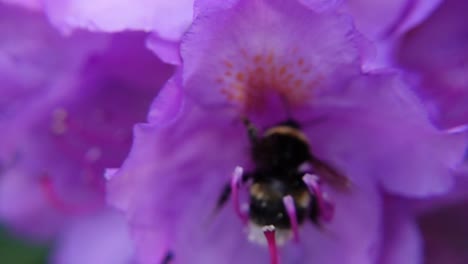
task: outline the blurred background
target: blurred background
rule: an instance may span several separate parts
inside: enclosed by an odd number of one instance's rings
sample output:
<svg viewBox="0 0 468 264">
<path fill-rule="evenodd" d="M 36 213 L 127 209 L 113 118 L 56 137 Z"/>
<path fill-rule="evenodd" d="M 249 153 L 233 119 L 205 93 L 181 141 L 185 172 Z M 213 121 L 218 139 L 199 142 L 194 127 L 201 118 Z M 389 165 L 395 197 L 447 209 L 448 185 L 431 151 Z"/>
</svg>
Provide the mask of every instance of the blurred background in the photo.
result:
<svg viewBox="0 0 468 264">
<path fill-rule="evenodd" d="M 15 237 L 4 227 L 0 225 L 0 263 L 5 264 L 43 264 L 47 263 L 48 254 L 49 250 L 49 246 L 24 240 L 21 240 Z"/>
</svg>

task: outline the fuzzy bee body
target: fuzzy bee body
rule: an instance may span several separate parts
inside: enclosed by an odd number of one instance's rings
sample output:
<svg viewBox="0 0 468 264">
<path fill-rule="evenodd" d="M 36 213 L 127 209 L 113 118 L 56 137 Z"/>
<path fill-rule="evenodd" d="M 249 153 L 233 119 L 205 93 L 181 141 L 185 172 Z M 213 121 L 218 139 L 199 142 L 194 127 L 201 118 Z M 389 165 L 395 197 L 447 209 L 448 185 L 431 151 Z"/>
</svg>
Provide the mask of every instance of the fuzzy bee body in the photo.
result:
<svg viewBox="0 0 468 264">
<path fill-rule="evenodd" d="M 249 204 L 247 218 L 252 233 L 263 235 L 259 230 L 263 227 L 273 226 L 277 230 L 289 237 L 293 226 L 291 215 L 291 210 L 286 209 L 285 198 L 292 200 L 294 211 L 294 219 L 296 227 L 309 220 L 318 225 L 322 218 L 322 210 L 324 205 L 323 196 L 319 189 L 312 191 L 303 178 L 307 174 L 313 174 L 320 175 L 320 180 L 324 179 L 330 184 L 342 187 L 348 184 L 347 179 L 326 163 L 314 156 L 311 152 L 308 139 L 301 129 L 298 123 L 291 119 L 266 129 L 260 136 L 257 130 L 248 120 L 244 120 L 251 143 L 250 153 L 254 166 L 252 170 L 243 173 L 241 181 L 249 184 Z M 221 208 L 229 198 L 233 187 L 232 183 L 226 186 L 217 203 L 217 208 Z M 257 240 L 258 235 L 253 235 L 253 240 Z"/>
<path fill-rule="evenodd" d="M 283 197 L 290 195 L 293 199 L 295 204 L 298 223 L 301 224 L 309 217 L 316 219 L 317 213 L 314 209 L 316 206 L 314 197 L 310 195 L 306 186 L 302 183 L 286 184 L 283 182 L 275 179 L 265 180 L 260 180 L 254 181 L 250 188 L 249 218 L 252 223 L 258 226 L 265 226 L 272 225 L 279 229 L 291 229 L 291 224 L 283 202 Z"/>
<path fill-rule="evenodd" d="M 255 166 L 255 170 L 251 173 L 252 183 L 250 187 L 250 194 L 249 217 L 250 221 L 259 226 L 272 225 L 281 229 L 287 229 L 291 227 L 291 223 L 286 211 L 283 201 L 283 197 L 290 195 L 294 201 L 298 223 L 301 224 L 309 217 L 316 222 L 317 214 L 315 199 L 309 192 L 306 185 L 302 180 L 303 173 L 299 171 L 300 166 L 310 160 L 311 156 L 307 139 L 300 129 L 298 124 L 293 121 L 288 121 L 267 129 L 261 137 L 251 135 L 252 145 L 251 153 Z"/>
</svg>

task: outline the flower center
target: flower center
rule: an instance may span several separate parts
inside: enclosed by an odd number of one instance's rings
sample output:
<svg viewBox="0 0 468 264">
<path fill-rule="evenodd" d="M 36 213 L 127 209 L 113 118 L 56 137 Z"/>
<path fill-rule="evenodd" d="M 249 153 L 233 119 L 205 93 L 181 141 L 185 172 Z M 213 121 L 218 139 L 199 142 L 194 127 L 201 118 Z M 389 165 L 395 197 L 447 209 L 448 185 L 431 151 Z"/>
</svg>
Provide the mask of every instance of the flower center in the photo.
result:
<svg viewBox="0 0 468 264">
<path fill-rule="evenodd" d="M 221 93 L 224 94 L 231 103 L 239 105 L 245 112 L 255 111 L 265 109 L 265 105 L 272 96 L 279 96 L 283 101 L 289 105 L 294 105 L 301 104 L 311 99 L 313 87 L 317 86 L 323 78 L 319 74 L 312 72 L 312 66 L 305 61 L 302 57 L 298 56 L 298 49 L 296 48 L 284 55 L 279 56 L 273 52 L 262 54 L 249 55 L 246 50 L 241 50 L 239 54 L 240 58 L 235 58 L 236 62 L 242 61 L 234 64 L 233 60 L 227 59 L 221 61 L 221 66 L 224 70 L 224 73 L 216 79 Z"/>
<path fill-rule="evenodd" d="M 40 177 L 39 182 L 43 195 L 52 207 L 58 211 L 67 214 L 85 214 L 97 211 L 104 205 L 105 183 L 102 173 L 107 165 L 112 165 L 123 159 L 119 156 L 124 155 L 122 147 L 131 136 L 120 133 L 119 127 L 115 127 L 114 121 L 104 111 L 98 112 L 92 110 L 93 115 L 87 115 L 84 119 L 79 115 L 72 116 L 69 111 L 63 108 L 57 108 L 52 113 L 49 133 L 46 137 L 52 141 L 46 146 L 51 147 L 50 152 L 65 166 L 67 171 L 44 168 L 44 175 Z M 77 197 L 85 196 L 84 201 L 81 197 L 73 201 L 67 198 L 73 194 L 66 192 L 67 200 L 64 196 L 66 190 L 73 191 Z M 111 153 L 104 155 L 104 150 Z"/>
</svg>

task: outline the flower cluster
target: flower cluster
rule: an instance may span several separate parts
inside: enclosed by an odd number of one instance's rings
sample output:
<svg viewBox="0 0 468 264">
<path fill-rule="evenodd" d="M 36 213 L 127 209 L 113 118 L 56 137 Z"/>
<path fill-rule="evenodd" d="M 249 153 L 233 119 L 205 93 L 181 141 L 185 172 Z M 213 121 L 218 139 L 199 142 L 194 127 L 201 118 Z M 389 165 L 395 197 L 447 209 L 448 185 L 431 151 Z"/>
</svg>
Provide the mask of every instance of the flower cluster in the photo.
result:
<svg viewBox="0 0 468 264">
<path fill-rule="evenodd" d="M 60 241 L 51 259 L 52 263 L 128 263 L 133 253 L 133 246 L 123 220 L 117 213 L 105 205 L 105 180 L 102 176 L 106 167 L 119 165 L 124 159 L 131 145 L 133 124 L 143 121 L 152 99 L 172 72 L 172 67 L 164 64 L 152 55 L 144 46 L 145 33 L 96 34 L 80 31 L 65 39 L 49 24 L 43 14 L 2 4 L 0 22 L 1 72 L 3 98 L 0 103 L 0 124 L 2 131 L 0 194 L 0 219 L 14 231 L 30 238 L 43 241 L 53 239 Z"/>
<path fill-rule="evenodd" d="M 466 238 L 436 233 L 451 218 L 466 219 L 466 214 L 455 214 L 465 208 L 467 171 L 468 75 L 468 25 L 463 16 L 468 10 L 465 0 L 398 1 L 344 0 L 263 0 L 92 1 L 67 0 L 20 1 L 10 0 L 0 5 L 0 32 L 0 77 L 4 99 L 0 99 L 1 148 L 0 153 L 0 221 L 16 233 L 32 239 L 59 241 L 50 259 L 51 263 L 140 263 L 144 264 L 195 263 L 348 263 L 353 264 L 466 263 L 468 256 L 461 248 Z M 463 230 L 462 220 L 451 225 L 450 229 Z"/>
</svg>

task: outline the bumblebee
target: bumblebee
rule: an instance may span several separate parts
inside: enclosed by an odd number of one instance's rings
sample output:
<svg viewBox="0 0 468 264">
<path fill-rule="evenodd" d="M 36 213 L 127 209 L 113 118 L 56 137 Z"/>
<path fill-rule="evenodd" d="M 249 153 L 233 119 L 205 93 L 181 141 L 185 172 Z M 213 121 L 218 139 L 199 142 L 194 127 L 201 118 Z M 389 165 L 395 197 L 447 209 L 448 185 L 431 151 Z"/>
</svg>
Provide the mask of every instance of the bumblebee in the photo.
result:
<svg viewBox="0 0 468 264">
<path fill-rule="evenodd" d="M 298 237 L 297 232 L 298 226 L 309 220 L 318 225 L 322 219 L 326 219 L 324 208 L 324 197 L 318 185 L 318 180 L 323 180 L 337 187 L 348 187 L 349 183 L 346 177 L 342 176 L 338 171 L 312 154 L 308 139 L 297 122 L 291 119 L 287 120 L 267 129 L 260 136 L 257 129 L 249 120 L 244 119 L 251 145 L 250 154 L 254 165 L 252 171 L 244 172 L 239 166 L 235 171 L 233 181 L 225 186 L 216 204 L 215 212 L 222 208 L 231 197 L 235 204 L 238 197 L 236 184 L 249 184 L 249 207 L 244 219 L 249 229 L 249 239 L 261 243 L 265 242 L 265 233 L 274 229 L 277 244 L 283 244 L 292 236 Z M 169 251 L 161 263 L 168 264 L 172 262 L 174 255 Z M 306 177 L 313 174 L 321 177 L 312 182 Z M 236 211 L 241 214 L 239 206 Z"/>
<path fill-rule="evenodd" d="M 309 220 L 318 225 L 324 213 L 322 194 L 312 190 L 303 177 L 309 173 L 320 176 L 320 180 L 325 179 L 333 184 L 348 185 L 348 180 L 335 169 L 312 154 L 310 150 L 309 141 L 297 122 L 291 119 L 266 129 L 261 136 L 251 122 L 246 119 L 244 120 L 251 143 L 250 153 L 254 166 L 252 171 L 243 173 L 240 182 L 250 184 L 249 191 L 249 205 L 246 217 L 249 225 L 257 228 L 271 226 L 284 233 L 297 232 L 297 226 Z M 232 184 L 225 187 L 217 203 L 218 209 L 224 205 L 231 195 L 234 188 Z M 289 210 L 285 200 L 286 196 L 289 200 L 290 206 L 293 206 L 293 210 Z M 251 239 L 256 241 L 255 234 Z"/>
</svg>

